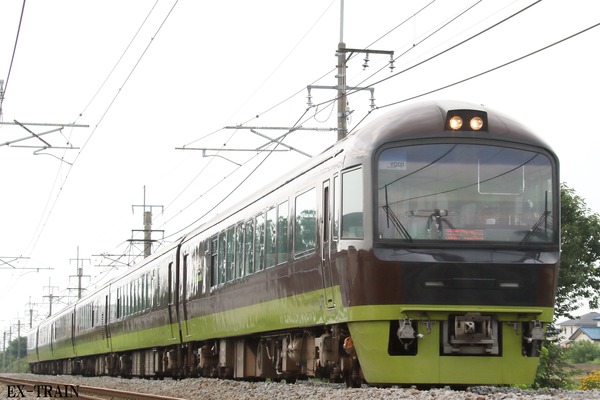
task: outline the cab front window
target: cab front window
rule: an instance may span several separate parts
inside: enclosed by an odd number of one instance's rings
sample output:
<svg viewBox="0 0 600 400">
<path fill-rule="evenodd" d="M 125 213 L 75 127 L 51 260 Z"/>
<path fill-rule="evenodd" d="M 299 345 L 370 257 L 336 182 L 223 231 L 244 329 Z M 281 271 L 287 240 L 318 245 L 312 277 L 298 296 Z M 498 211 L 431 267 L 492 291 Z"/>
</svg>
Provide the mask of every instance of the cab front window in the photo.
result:
<svg viewBox="0 0 600 400">
<path fill-rule="evenodd" d="M 408 241 L 421 240 L 464 241 L 492 241 L 522 244 L 551 242 L 555 239 L 553 224 L 555 219 L 553 174 L 552 163 L 546 155 L 532 151 L 498 146 L 450 143 L 387 148 L 378 155 L 377 200 L 378 209 L 377 234 L 379 239 Z"/>
</svg>

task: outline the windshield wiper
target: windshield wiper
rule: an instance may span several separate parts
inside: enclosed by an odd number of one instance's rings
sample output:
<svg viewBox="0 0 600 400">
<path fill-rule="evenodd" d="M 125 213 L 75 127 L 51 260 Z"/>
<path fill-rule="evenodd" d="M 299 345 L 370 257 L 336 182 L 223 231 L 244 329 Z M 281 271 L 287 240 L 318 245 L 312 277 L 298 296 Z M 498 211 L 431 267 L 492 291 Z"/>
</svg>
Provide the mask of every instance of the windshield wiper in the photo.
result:
<svg viewBox="0 0 600 400">
<path fill-rule="evenodd" d="M 543 222 L 544 226 L 543 232 L 547 233 L 548 223 L 548 217 L 551 211 L 548 210 L 544 211 L 540 217 L 536 222 L 530 229 L 521 242 L 521 246 L 529 242 L 533 236 L 538 230 L 542 224 Z"/>
<path fill-rule="evenodd" d="M 407 239 L 411 242 L 412 242 L 412 238 L 408 231 L 407 230 L 400 221 L 393 211 L 387 204 L 382 207 L 387 214 L 387 218 L 388 226 L 389 228 L 389 223 L 391 219 L 392 223 L 398 232 Z"/>
<path fill-rule="evenodd" d="M 399 233 L 411 242 L 412 242 L 412 237 L 395 214 L 388 204 L 388 200 L 387 185 L 385 187 L 385 205 L 381 207 L 386 211 L 388 228 L 389 228 L 390 220 L 398 232 Z"/>
</svg>

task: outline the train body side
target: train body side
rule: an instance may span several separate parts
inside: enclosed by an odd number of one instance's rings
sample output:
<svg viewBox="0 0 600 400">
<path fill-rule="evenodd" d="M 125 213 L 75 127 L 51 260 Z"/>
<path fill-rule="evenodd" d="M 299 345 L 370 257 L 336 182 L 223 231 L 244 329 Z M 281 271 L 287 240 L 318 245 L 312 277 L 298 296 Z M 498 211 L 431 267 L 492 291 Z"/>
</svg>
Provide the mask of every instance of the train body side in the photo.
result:
<svg viewBox="0 0 600 400">
<path fill-rule="evenodd" d="M 90 372 L 132 375 L 215 376 L 241 378 L 273 378 L 305 376 L 341 377 L 354 386 L 363 379 L 372 384 L 495 384 L 530 383 L 535 373 L 544 327 L 552 321 L 558 271 L 559 246 L 558 161 L 549 148 L 522 126 L 489 110 L 462 104 L 427 103 L 407 107 L 381 118 L 314 159 L 308 165 L 194 231 L 162 253 L 147 260 L 80 303 L 74 311 L 66 311 L 38 328 L 38 344 L 30 349 L 35 361 L 92 358 L 94 366 L 112 357 L 108 367 L 90 367 Z M 412 227 L 389 239 L 381 228 L 382 220 L 402 231 L 401 217 L 390 214 L 387 200 L 382 204 L 379 158 L 386 150 L 440 144 L 510 149 L 542 155 L 551 166 L 550 198 L 555 236 L 538 244 L 526 235 L 522 243 L 505 243 L 482 240 L 491 227 L 446 228 L 446 239 L 431 240 L 410 235 Z M 446 114 L 453 108 L 485 116 L 485 132 L 449 132 L 444 129 Z M 85 306 L 95 309 L 94 326 L 74 331 L 71 338 L 48 335 L 52 325 L 85 312 Z M 428 228 L 452 214 L 451 206 L 441 214 L 439 208 L 409 210 L 421 228 Z M 538 225 L 523 225 L 536 233 Z"/>
</svg>

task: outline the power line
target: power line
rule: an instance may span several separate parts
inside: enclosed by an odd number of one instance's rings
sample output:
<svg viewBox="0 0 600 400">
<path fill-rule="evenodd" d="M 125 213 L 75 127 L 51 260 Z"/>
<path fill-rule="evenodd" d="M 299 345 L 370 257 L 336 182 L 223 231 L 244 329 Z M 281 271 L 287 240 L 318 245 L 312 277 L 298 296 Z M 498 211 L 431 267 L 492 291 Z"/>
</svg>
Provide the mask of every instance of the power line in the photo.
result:
<svg viewBox="0 0 600 400">
<path fill-rule="evenodd" d="M 65 185 L 68 180 L 75 165 L 80 156 L 92 138 L 118 97 L 138 66 L 164 25 L 178 3 L 178 0 L 176 0 L 164 18 L 135 64 L 110 102 L 96 124 L 94 128 L 86 140 L 70 165 L 60 185 L 59 189 L 47 215 L 41 217 L 40 223 L 37 225 L 41 227 L 38 233 L 34 235 L 33 243 L 31 251 L 36 247 L 46 225 L 51 216 Z M 47 202 L 50 203 L 50 197 Z"/>
<path fill-rule="evenodd" d="M 90 100 L 83 110 L 79 115 L 80 118 L 86 111 L 110 78 L 117 67 L 126 54 L 147 21 L 160 0 L 156 0 L 156 1 L 148 13 L 140 26 L 119 58 L 100 86 Z"/>
<path fill-rule="evenodd" d="M 222 202 L 234 193 L 260 168 L 273 152 L 269 152 L 259 163 L 259 164 L 250 171 L 243 180 L 239 183 L 230 191 L 226 195 L 222 196 L 221 200 L 209 209 L 201 216 L 186 226 L 164 238 L 168 238 L 173 237 L 189 229 L 194 225 L 204 218 L 217 208 Z M 298 119 L 294 125 L 297 126 L 309 109 L 307 108 L 304 112 Z M 275 149 L 281 144 L 276 141 Z"/>
<path fill-rule="evenodd" d="M 4 83 L 4 87 L 0 93 L 0 120 L 2 117 L 2 107 L 9 81 L 16 52 L 18 42 L 21 28 L 23 19 L 26 2 L 26 0 L 23 0 L 23 3 L 19 20 L 19 23 L 16 36 L 12 54 L 8 72 L 7 77 Z"/>
<path fill-rule="evenodd" d="M 457 20 L 483 1 L 484 0 L 479 0 L 467 8 L 454 17 L 449 20 L 436 29 L 424 38 L 416 43 L 415 43 L 408 49 L 399 55 L 393 58 L 393 61 L 396 61 L 408 53 L 416 48 L 424 42 L 432 37 Z M 358 83 L 359 86 L 364 84 L 367 80 L 371 78 L 386 68 L 388 66 L 383 66 L 368 77 L 364 79 Z M 417 15 L 419 13 L 415 13 L 413 17 Z M 420 13 L 425 7 L 419 11 Z M 430 3 L 426 6 L 428 6 L 432 3 Z M 349 93 L 349 95 L 353 93 Z"/>
<path fill-rule="evenodd" d="M 471 76 L 460 80 L 415 96 L 395 102 L 393 102 L 377 108 L 384 108 L 401 103 L 436 92 L 443 90 L 482 76 L 522 60 L 553 47 L 564 42 L 600 26 L 600 22 L 593 25 L 569 36 L 545 46 L 537 50 L 516 58 L 497 66 Z"/>
<path fill-rule="evenodd" d="M 368 86 L 373 86 L 384 82 L 424 64 L 461 46 L 472 40 L 493 29 L 513 18 L 517 16 L 536 5 L 540 3 L 543 0 L 537 0 L 516 12 L 496 23 L 471 36 L 448 48 L 430 57 L 407 68 L 401 71 L 395 73 L 389 76 L 371 84 Z"/>
</svg>

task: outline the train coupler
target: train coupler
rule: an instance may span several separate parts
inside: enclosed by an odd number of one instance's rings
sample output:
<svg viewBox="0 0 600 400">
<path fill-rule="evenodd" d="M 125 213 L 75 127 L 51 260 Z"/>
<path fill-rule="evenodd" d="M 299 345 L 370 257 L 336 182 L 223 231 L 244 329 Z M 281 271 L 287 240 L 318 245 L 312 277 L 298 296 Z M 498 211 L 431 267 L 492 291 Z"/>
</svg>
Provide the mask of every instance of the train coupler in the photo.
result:
<svg viewBox="0 0 600 400">
<path fill-rule="evenodd" d="M 485 316 L 478 313 L 465 313 L 467 314 L 451 316 L 448 321 L 443 322 L 443 354 L 496 355 L 500 354 L 499 343 L 498 324 L 497 320 L 490 316 Z"/>
<path fill-rule="evenodd" d="M 535 340 L 542 341 L 545 339 L 545 334 L 543 330 L 541 321 L 537 320 L 532 320 L 531 323 L 530 337 L 527 338 L 527 341 L 531 343 Z"/>
</svg>

